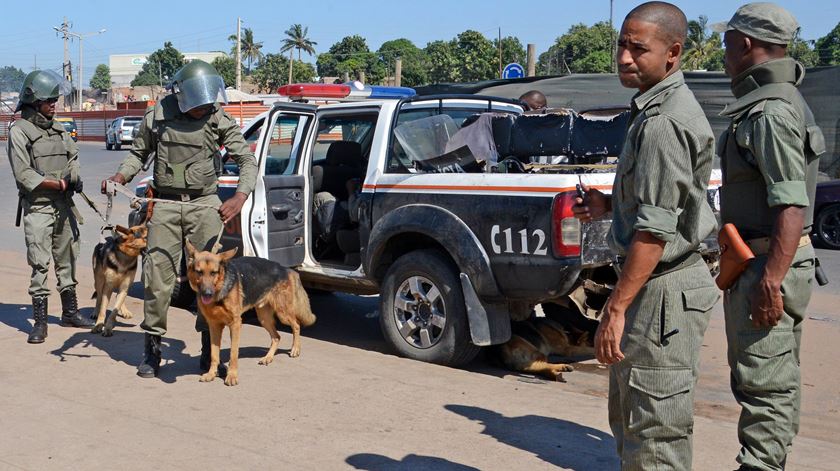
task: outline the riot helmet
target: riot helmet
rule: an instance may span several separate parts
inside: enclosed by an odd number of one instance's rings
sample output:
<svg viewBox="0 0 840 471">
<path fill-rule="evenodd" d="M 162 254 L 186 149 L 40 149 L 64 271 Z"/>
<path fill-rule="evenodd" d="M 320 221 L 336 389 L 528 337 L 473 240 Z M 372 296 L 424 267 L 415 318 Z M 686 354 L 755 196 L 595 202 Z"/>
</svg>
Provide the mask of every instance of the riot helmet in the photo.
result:
<svg viewBox="0 0 840 471">
<path fill-rule="evenodd" d="M 223 79 L 213 66 L 201 60 L 196 59 L 186 64 L 176 72 L 170 85 L 172 91 L 175 95 L 181 112 L 185 113 L 194 108 L 201 106 L 218 102 L 227 103 L 227 98 L 225 92 L 225 85 Z"/>
<path fill-rule="evenodd" d="M 25 105 L 32 105 L 40 101 L 58 100 L 59 96 L 68 94 L 70 91 L 69 83 L 57 73 L 51 70 L 35 70 L 26 76 L 19 94 L 19 101 L 16 110 L 17 112 Z"/>
</svg>

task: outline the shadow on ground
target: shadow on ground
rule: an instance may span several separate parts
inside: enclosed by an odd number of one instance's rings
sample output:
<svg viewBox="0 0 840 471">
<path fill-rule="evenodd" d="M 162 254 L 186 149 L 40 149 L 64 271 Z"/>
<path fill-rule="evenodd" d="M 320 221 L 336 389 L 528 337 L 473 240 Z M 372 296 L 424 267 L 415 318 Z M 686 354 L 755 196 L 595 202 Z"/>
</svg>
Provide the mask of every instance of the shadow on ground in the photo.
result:
<svg viewBox="0 0 840 471">
<path fill-rule="evenodd" d="M 612 436 L 596 429 L 558 418 L 530 415 L 515 417 L 507 417 L 494 411 L 472 406 L 451 404 L 445 406 L 446 409 L 483 425 L 484 429 L 482 433 L 491 436 L 500 442 L 529 452 L 551 465 L 574 470 L 607 469 L 617 469 L 619 465 L 616 455 L 615 442 Z"/>
<path fill-rule="evenodd" d="M 361 453 L 347 457 L 346 462 L 356 469 L 372 471 L 397 471 L 401 470 L 436 471 L 477 471 L 477 468 L 472 467 L 452 462 L 442 458 L 410 454 L 405 456 L 402 460 L 397 460 L 381 455 L 375 454 Z"/>
</svg>

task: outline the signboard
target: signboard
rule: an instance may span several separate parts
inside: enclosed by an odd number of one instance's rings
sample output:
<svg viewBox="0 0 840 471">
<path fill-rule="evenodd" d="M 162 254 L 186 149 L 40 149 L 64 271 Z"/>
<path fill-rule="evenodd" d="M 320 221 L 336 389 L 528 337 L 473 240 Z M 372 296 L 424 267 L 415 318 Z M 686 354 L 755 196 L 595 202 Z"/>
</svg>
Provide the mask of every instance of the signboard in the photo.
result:
<svg viewBox="0 0 840 471">
<path fill-rule="evenodd" d="M 517 63 L 510 63 L 503 69 L 502 78 L 506 79 L 510 79 L 521 78 L 525 76 L 525 72 L 523 67 Z"/>
</svg>

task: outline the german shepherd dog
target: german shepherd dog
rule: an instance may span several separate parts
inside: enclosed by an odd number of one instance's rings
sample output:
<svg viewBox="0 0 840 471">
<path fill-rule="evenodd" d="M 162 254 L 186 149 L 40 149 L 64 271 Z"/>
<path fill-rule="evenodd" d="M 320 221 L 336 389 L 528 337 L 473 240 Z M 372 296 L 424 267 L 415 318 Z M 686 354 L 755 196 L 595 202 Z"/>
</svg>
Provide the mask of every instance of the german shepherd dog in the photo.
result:
<svg viewBox="0 0 840 471">
<path fill-rule="evenodd" d="M 593 342 L 594 338 L 594 330 L 559 321 L 546 317 L 533 317 L 527 320 L 512 323 L 512 336 L 509 341 L 493 348 L 496 359 L 507 368 L 516 371 L 539 375 L 553 381 L 564 381 L 562 373 L 574 371 L 573 366 L 563 363 L 553 363 L 548 360 L 548 355 L 556 355 L 564 357 L 570 357 L 594 354 Z"/>
<path fill-rule="evenodd" d="M 259 322 L 269 333 L 271 341 L 267 354 L 259 360 L 258 364 L 267 365 L 272 362 L 281 337 L 276 329 L 275 316 L 284 324 L 291 327 L 293 336 L 290 357 L 300 356 L 300 328 L 312 325 L 317 320 L 310 307 L 309 299 L 301 283 L 298 273 L 273 262 L 255 257 L 242 257 L 233 259 L 238 249 L 233 249 L 218 254 L 208 251 L 198 252 L 191 242 L 187 240 L 187 273 L 190 286 L 198 295 L 198 309 L 208 323 L 211 340 L 211 362 L 208 372 L 199 377 L 201 382 L 210 382 L 217 376 L 222 332 L 226 325 L 230 328 L 231 343 L 229 368 L 225 380 L 225 385 L 232 386 L 238 384 L 238 353 L 242 314 L 251 309 L 255 309 Z"/>
<path fill-rule="evenodd" d="M 93 252 L 92 261 L 94 275 L 95 291 L 92 297 L 96 299 L 96 306 L 90 317 L 95 317 L 96 323 L 92 329 L 92 333 L 100 333 L 107 337 L 113 335 L 116 315 L 130 320 L 133 316 L 125 305 L 125 300 L 130 286 L 134 279 L 137 268 L 137 258 L 147 245 L 147 229 L 145 225 L 134 226 L 128 229 L 118 225 L 115 229 L 115 235 L 96 245 Z M 107 309 L 112 294 L 116 289 L 118 292 L 114 308 L 106 318 Z"/>
</svg>

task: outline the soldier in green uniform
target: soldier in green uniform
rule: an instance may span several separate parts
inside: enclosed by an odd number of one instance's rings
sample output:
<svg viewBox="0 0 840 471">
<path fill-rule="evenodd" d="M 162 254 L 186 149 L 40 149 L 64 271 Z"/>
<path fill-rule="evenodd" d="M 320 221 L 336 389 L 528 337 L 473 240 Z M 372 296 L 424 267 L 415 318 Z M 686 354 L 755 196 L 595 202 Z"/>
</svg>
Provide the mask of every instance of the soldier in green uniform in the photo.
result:
<svg viewBox="0 0 840 471">
<path fill-rule="evenodd" d="M 733 223 L 756 256 L 745 272 L 725 294 L 724 302 L 732 392 L 742 408 L 738 433 L 741 449 L 737 459 L 743 469 L 781 470 L 799 426 L 800 394 L 799 356 L 802 323 L 810 297 L 815 267 L 815 255 L 808 236 L 811 229 L 819 157 L 825 150 L 824 138 L 807 104 L 797 89 L 804 76 L 803 66 L 786 56 L 786 49 L 798 29 L 797 20 L 787 11 L 771 3 L 753 3 L 740 7 L 730 21 L 715 27 L 725 31 L 725 66 L 736 101 L 728 105 L 722 114 L 731 118 L 731 123 L 718 142 L 723 178 L 721 190 L 721 212 L 723 223 Z"/>
<path fill-rule="evenodd" d="M 239 124 L 220 107 L 220 102 L 226 102 L 223 79 L 212 66 L 200 60 L 193 60 L 178 71 L 172 81 L 172 94 L 165 97 L 153 108 L 147 111 L 130 153 L 110 180 L 122 184 L 131 180 L 141 169 L 148 156 L 154 152 L 153 185 L 155 197 L 208 205 L 213 209 L 173 204 L 156 204 L 151 218 L 148 222 L 148 252 L 143 261 L 144 303 L 144 360 L 138 367 L 137 375 L 146 378 L 157 376 L 161 359 L 161 338 L 166 332 L 167 311 L 183 253 L 184 239 L 188 238 L 196 246 L 209 248 L 224 222 L 237 215 L 254 188 L 257 170 L 255 158 L 242 136 Z M 216 193 L 220 146 L 224 146 L 228 155 L 239 165 L 239 182 L 235 195 L 222 204 Z M 210 339 L 206 324 L 201 316 L 197 316 L 196 328 L 202 335 L 201 370 L 209 368 Z M 106 183 L 102 181 L 103 193 Z"/>
<path fill-rule="evenodd" d="M 679 65 L 687 30 L 686 16 L 675 6 L 662 2 L 648 2 L 633 9 L 624 20 L 618 40 L 617 61 L 620 81 L 625 87 L 639 89 L 631 103 L 631 117 L 610 197 L 584 186 L 586 193 L 574 208 L 577 217 L 585 222 L 613 210 L 609 244 L 618 257 L 619 278 L 604 308 L 595 340 L 596 359 L 610 365 L 608 410 L 610 426 L 615 437 L 622 470 L 692 469 L 693 400 L 699 365 L 699 351 L 712 309 L 720 294 L 699 251 L 699 243 L 716 229 L 716 221 L 706 195 L 714 154 L 714 137 L 703 111 L 686 85 Z"/>
<path fill-rule="evenodd" d="M 22 210 L 28 262 L 33 269 L 29 291 L 32 300 L 34 324 L 28 338 L 28 343 L 43 343 L 47 336 L 48 290 L 47 277 L 51 258 L 54 263 L 62 306 L 61 325 L 92 328 L 93 322 L 79 313 L 76 292 L 75 264 L 79 249 L 79 235 L 77 215 L 71 198 L 73 193 L 82 191 L 82 181 L 79 175 L 78 148 L 61 123 L 52 120 L 64 80 L 53 71 L 36 71 L 26 75 L 16 111 L 21 111 L 21 119 L 14 122 L 9 131 L 8 154 L 20 195 L 18 219 Z"/>
</svg>

